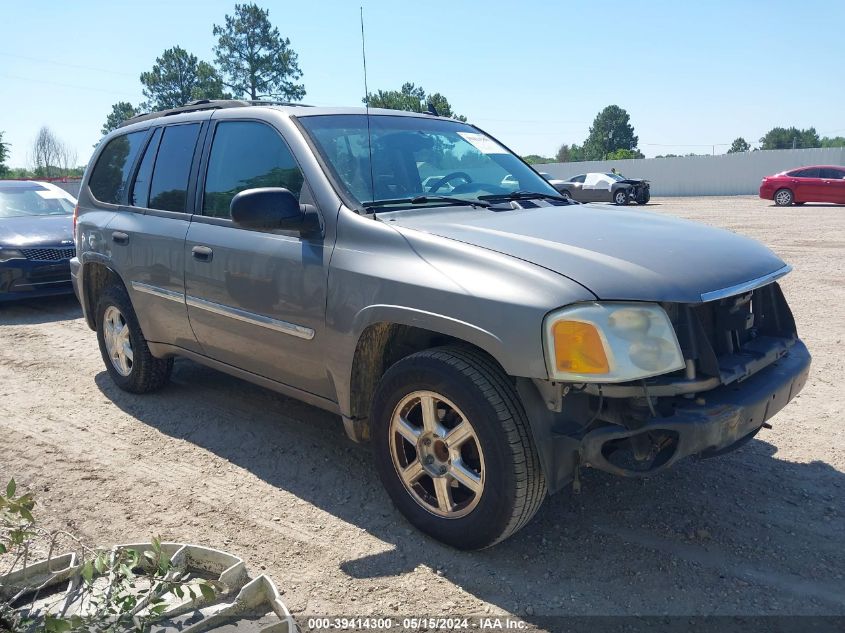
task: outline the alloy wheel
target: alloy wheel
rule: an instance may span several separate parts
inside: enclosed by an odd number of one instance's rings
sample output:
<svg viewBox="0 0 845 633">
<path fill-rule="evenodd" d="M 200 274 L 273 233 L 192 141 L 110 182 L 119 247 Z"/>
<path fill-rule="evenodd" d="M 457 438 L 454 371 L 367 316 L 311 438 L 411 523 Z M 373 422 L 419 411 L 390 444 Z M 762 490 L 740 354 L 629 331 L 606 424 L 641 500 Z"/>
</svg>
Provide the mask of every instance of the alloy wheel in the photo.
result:
<svg viewBox="0 0 845 633">
<path fill-rule="evenodd" d="M 484 460 L 480 442 L 472 425 L 459 408 L 444 396 L 432 391 L 417 391 L 407 395 L 395 407 L 390 423 L 390 452 L 394 467 L 408 493 L 423 508 L 434 515 L 446 518 L 459 518 L 467 515 L 476 507 L 483 493 L 485 477 Z"/>
<path fill-rule="evenodd" d="M 112 305 L 107 308 L 104 313 L 103 337 L 108 355 L 115 369 L 123 376 L 128 376 L 132 370 L 134 356 L 131 344 L 129 327 L 123 315 L 118 308 Z"/>
</svg>

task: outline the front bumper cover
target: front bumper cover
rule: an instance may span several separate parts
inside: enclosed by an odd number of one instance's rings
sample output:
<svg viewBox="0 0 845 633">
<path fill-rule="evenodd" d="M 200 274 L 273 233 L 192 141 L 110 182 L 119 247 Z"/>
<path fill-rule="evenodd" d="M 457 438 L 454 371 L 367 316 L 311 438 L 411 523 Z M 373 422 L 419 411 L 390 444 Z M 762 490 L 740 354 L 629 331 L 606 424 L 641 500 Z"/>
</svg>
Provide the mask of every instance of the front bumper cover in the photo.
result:
<svg viewBox="0 0 845 633">
<path fill-rule="evenodd" d="M 71 280 L 69 265 L 67 260 L 43 262 L 24 259 L 14 259 L 0 264 L 0 302 L 55 295 L 72 293 Z"/>
<path fill-rule="evenodd" d="M 581 463 L 622 476 L 636 476 L 651 475 L 670 466 L 680 459 L 692 455 L 707 457 L 725 453 L 739 447 L 759 431 L 764 423 L 784 407 L 803 388 L 809 373 L 811 357 L 805 345 L 797 340 L 788 353 L 776 362 L 743 381 L 702 393 L 703 405 L 693 401 L 681 402 L 672 416 L 652 419 L 637 429 L 629 429 L 618 426 L 605 426 L 586 434 L 581 441 Z M 630 439 L 645 433 L 658 434 L 676 438 L 666 449 L 666 454 L 657 456 L 652 467 L 646 471 L 624 468 L 608 460 L 613 446 L 621 440 Z"/>
</svg>

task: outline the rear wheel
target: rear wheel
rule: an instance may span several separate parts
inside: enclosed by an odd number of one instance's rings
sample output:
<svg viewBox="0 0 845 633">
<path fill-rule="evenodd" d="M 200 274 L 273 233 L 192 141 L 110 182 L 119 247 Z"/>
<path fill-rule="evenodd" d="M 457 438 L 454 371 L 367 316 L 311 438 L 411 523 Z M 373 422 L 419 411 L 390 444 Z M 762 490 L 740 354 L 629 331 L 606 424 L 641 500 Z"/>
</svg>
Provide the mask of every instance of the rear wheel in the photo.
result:
<svg viewBox="0 0 845 633">
<path fill-rule="evenodd" d="M 615 192 L 613 196 L 613 200 L 615 204 L 620 206 L 627 205 L 629 201 L 628 191 L 624 189 L 620 189 Z"/>
<path fill-rule="evenodd" d="M 784 188 L 779 190 L 775 194 L 774 199 L 776 206 L 789 206 L 794 202 L 794 197 L 792 191 L 788 189 Z"/>
<path fill-rule="evenodd" d="M 420 530 L 459 549 L 481 549 L 503 540 L 524 526 L 539 508 L 546 494 L 546 486 L 525 414 L 511 381 L 492 360 L 480 353 L 456 347 L 443 347 L 416 353 L 392 365 L 380 382 L 374 399 L 372 413 L 374 458 L 381 480 L 398 509 Z"/>
<path fill-rule="evenodd" d="M 97 337 L 102 357 L 109 375 L 118 387 L 131 393 L 146 393 L 162 388 L 168 381 L 173 367 L 173 359 L 158 359 L 152 355 L 142 334 L 137 318 L 126 290 L 120 286 L 114 286 L 105 290 L 100 297 L 97 306 Z"/>
</svg>

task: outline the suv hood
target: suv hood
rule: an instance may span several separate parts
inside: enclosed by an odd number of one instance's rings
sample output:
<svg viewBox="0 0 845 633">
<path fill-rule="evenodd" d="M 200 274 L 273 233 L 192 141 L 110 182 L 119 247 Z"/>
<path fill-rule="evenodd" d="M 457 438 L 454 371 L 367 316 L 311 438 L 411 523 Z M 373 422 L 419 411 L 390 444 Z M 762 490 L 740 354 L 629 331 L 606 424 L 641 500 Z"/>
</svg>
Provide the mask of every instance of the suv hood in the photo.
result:
<svg viewBox="0 0 845 633">
<path fill-rule="evenodd" d="M 742 284 L 770 274 L 784 267 L 785 263 L 762 244 L 728 231 L 656 213 L 586 205 L 570 205 L 499 211 L 461 208 L 430 208 L 378 214 L 379 218 L 393 225 L 463 242 L 518 258 L 554 271 L 579 283 L 603 300 L 664 301 L 690 303 L 701 302 L 703 294 Z"/>
</svg>

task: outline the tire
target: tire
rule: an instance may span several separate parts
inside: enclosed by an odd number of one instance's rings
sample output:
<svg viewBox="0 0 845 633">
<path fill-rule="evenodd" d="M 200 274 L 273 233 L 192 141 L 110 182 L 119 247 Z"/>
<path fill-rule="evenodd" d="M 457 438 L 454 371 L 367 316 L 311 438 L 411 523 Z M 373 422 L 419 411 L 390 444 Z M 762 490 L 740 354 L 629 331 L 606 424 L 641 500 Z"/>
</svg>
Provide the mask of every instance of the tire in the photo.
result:
<svg viewBox="0 0 845 633">
<path fill-rule="evenodd" d="M 560 192 L 559 190 L 559 195 L 567 201 L 572 200 L 572 196 L 570 192 L 567 190 L 561 190 Z"/>
<path fill-rule="evenodd" d="M 118 387 L 125 391 L 138 394 L 152 392 L 162 388 L 169 380 L 173 365 L 173 358 L 159 359 L 152 355 L 138 323 L 137 318 L 126 290 L 121 286 L 113 286 L 106 289 L 99 298 L 96 311 L 97 337 L 103 361 L 111 378 Z"/>
<path fill-rule="evenodd" d="M 782 188 L 775 192 L 774 199 L 776 206 L 790 206 L 794 201 L 794 196 L 791 190 L 786 188 Z"/>
<path fill-rule="evenodd" d="M 642 205 L 643 205 L 647 204 L 650 200 L 650 193 L 644 193 L 646 194 L 640 196 L 637 200 L 637 204 Z"/>
<path fill-rule="evenodd" d="M 613 195 L 613 203 L 619 206 L 626 206 L 629 202 L 629 198 L 628 191 L 624 189 L 618 189 Z"/>
<path fill-rule="evenodd" d="M 448 545 L 467 550 L 489 547 L 507 538 L 529 522 L 546 497 L 546 485 L 525 413 L 512 382 L 492 360 L 482 353 L 458 347 L 441 347 L 413 354 L 391 366 L 382 378 L 375 393 L 371 414 L 374 460 L 382 482 L 395 505 L 415 527 Z M 430 410 L 436 433 L 427 432 L 422 412 L 426 398 L 430 398 Z M 452 443 L 450 433 L 463 421 L 470 425 L 461 427 L 464 436 L 472 435 L 462 444 Z M 461 483 L 453 473 L 468 473 L 470 478 L 463 474 Z M 471 482 L 479 492 L 474 492 L 463 481 Z M 413 444 L 407 434 L 409 428 L 413 430 Z M 409 484 L 400 475 L 400 470 L 405 473 Z M 440 504 L 444 494 L 448 503 Z"/>
<path fill-rule="evenodd" d="M 793 200 L 793 204 L 797 206 L 800 206 L 805 204 L 805 202 L 804 201 L 798 202 Z"/>
</svg>

